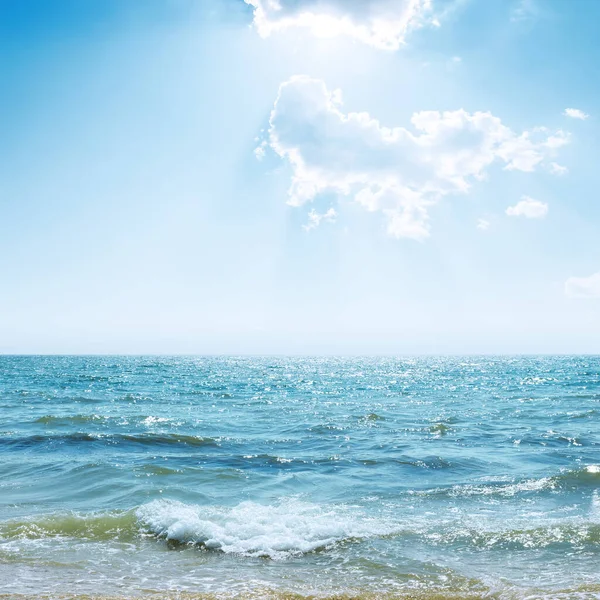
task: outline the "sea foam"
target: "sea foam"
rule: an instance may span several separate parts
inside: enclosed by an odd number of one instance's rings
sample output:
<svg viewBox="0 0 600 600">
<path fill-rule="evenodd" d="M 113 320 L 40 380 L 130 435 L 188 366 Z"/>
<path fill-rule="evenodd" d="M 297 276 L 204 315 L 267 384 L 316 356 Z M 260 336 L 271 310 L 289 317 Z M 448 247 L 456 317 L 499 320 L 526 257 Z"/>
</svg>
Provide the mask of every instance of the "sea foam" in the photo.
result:
<svg viewBox="0 0 600 600">
<path fill-rule="evenodd" d="M 207 507 L 166 500 L 156 500 L 138 508 L 136 514 L 141 526 L 154 535 L 172 541 L 200 545 L 208 549 L 250 556 L 280 559 L 328 548 L 339 542 L 393 534 L 398 531 L 398 526 L 335 507 L 335 511 L 311 504 L 289 499 L 273 505 L 264 505 L 251 502 L 244 502 L 234 507 Z"/>
</svg>

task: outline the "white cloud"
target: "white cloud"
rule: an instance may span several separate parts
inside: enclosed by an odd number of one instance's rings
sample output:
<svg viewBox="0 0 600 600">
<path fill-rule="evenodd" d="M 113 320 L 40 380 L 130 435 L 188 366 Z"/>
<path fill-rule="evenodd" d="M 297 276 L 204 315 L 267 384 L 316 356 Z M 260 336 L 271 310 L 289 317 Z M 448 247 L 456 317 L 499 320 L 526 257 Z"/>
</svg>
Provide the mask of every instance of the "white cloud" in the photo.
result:
<svg viewBox="0 0 600 600">
<path fill-rule="evenodd" d="M 257 160 L 262 161 L 264 158 L 266 154 L 265 147 L 266 149 L 266 143 L 263 141 L 260 145 L 255 148 L 254 153 Z"/>
<path fill-rule="evenodd" d="M 567 142 L 567 135 L 561 131 L 550 133 L 543 129 L 515 133 L 489 112 L 469 113 L 463 110 L 441 112 L 425 111 L 413 114 L 410 129 L 402 127 L 388 128 L 365 112 L 344 113 L 341 108 L 341 93 L 329 91 L 323 81 L 297 75 L 281 85 L 270 119 L 269 144 L 278 155 L 289 162 L 293 171 L 288 203 L 293 206 L 300 206 L 315 199 L 320 193 L 331 192 L 346 196 L 370 211 L 382 213 L 387 219 L 387 228 L 390 235 L 421 240 L 429 235 L 428 208 L 447 194 L 468 191 L 474 182 L 484 179 L 491 164 L 498 161 L 508 170 L 532 171 L 556 152 L 557 148 Z"/>
<path fill-rule="evenodd" d="M 458 56 L 453 56 L 447 60 L 446 63 L 446 69 L 451 72 L 461 67 L 462 62 L 462 58 Z"/>
<path fill-rule="evenodd" d="M 559 164 L 555 162 L 551 162 L 548 167 L 551 174 L 558 175 L 560 176 L 568 173 L 568 168 Z"/>
<path fill-rule="evenodd" d="M 572 118 L 581 120 L 585 120 L 589 118 L 589 115 L 582 111 L 582 110 L 574 108 L 566 108 L 562 114 L 566 116 Z"/>
<path fill-rule="evenodd" d="M 302 227 L 307 231 L 317 228 L 322 222 L 327 222 L 334 223 L 337 218 L 337 213 L 334 208 L 330 208 L 324 213 L 319 213 L 313 209 L 310 210 L 308 214 L 308 223 Z"/>
<path fill-rule="evenodd" d="M 506 209 L 506 214 L 509 216 L 522 216 L 528 218 L 544 218 L 548 212 L 548 204 L 545 203 L 524 195 L 521 200 L 515 206 L 511 206 Z"/>
<path fill-rule="evenodd" d="M 571 277 L 566 280 L 565 285 L 565 292 L 568 297 L 573 298 L 593 298 L 600 299 L 600 271 L 588 277 Z"/>
<path fill-rule="evenodd" d="M 266 37 L 272 33 L 294 27 L 303 27 L 320 37 L 331 37 L 341 35 L 346 35 L 378 48 L 388 50 L 396 50 L 402 45 L 408 32 L 428 22 L 434 25 L 440 24 L 433 14 L 432 0 L 245 0 L 246 3 L 254 7 L 254 23 L 260 35 Z"/>
<path fill-rule="evenodd" d="M 490 226 L 490 222 L 488 220 L 480 218 L 481 219 L 478 219 L 476 227 L 480 230 L 484 231 L 488 230 Z"/>
</svg>

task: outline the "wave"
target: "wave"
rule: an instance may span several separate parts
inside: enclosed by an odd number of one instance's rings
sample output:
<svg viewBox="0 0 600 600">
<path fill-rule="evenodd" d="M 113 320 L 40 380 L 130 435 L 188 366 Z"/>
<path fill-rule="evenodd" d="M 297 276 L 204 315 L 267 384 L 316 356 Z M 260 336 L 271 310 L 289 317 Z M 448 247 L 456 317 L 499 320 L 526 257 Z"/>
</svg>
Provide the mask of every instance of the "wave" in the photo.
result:
<svg viewBox="0 0 600 600">
<path fill-rule="evenodd" d="M 579 469 L 567 470 L 551 478 L 556 485 L 562 487 L 577 487 L 590 485 L 595 486 L 600 485 L 600 465 L 596 464 L 592 464 Z"/>
<path fill-rule="evenodd" d="M 104 423 L 108 422 L 110 418 L 95 414 L 89 415 L 82 415 L 59 416 L 51 415 L 46 415 L 38 418 L 33 421 L 35 424 L 50 425 L 67 425 L 89 423 Z"/>
<path fill-rule="evenodd" d="M 0 537 L 4 539 L 13 539 L 17 538 L 32 539 L 61 537 L 100 540 L 133 540 L 139 532 L 135 511 L 120 512 L 83 514 L 73 513 L 43 516 L 34 518 L 0 523 Z"/>
<path fill-rule="evenodd" d="M 478 485 L 474 484 L 455 485 L 451 487 L 443 488 L 436 488 L 421 490 L 413 490 L 408 493 L 415 496 L 469 497 L 478 496 L 489 496 L 512 497 L 521 493 L 536 492 L 544 490 L 552 489 L 556 487 L 551 478 L 531 479 L 513 483 L 497 483 L 493 482 Z"/>
<path fill-rule="evenodd" d="M 97 434 L 76 432 L 68 434 L 41 434 L 28 436 L 14 437 L 10 436 L 0 437 L 0 448 L 20 450 L 42 446 L 74 445 L 88 443 L 104 446 L 121 445 L 166 446 L 190 446 L 194 447 L 205 446 L 218 446 L 218 441 L 213 438 L 172 433 L 172 434 L 147 433 L 137 434 Z"/>
<path fill-rule="evenodd" d="M 359 417 L 358 420 L 360 422 L 369 422 L 386 421 L 385 417 L 381 416 L 376 413 L 373 412 L 366 415 Z"/>
<path fill-rule="evenodd" d="M 597 409 L 591 409 L 581 412 L 567 413 L 566 417 L 570 420 L 583 419 L 591 419 L 600 413 Z"/>
<path fill-rule="evenodd" d="M 205 550 L 248 557 L 262 557 L 278 560 L 296 557 L 304 554 L 332 550 L 337 547 L 374 538 L 397 538 L 411 544 L 485 550 L 511 550 L 561 548 L 578 552 L 597 547 L 600 542 L 600 522 L 581 518 L 549 521 L 536 527 L 524 527 L 515 522 L 506 526 L 484 522 L 474 525 L 472 518 L 438 522 L 400 522 L 392 518 L 369 517 L 356 507 L 337 506 L 331 507 L 287 499 L 270 505 L 245 502 L 233 507 L 196 505 L 160 499 L 127 511 L 83 514 L 73 513 L 44 516 L 0 523 L 0 540 L 18 539 L 71 538 L 102 541 L 115 540 L 132 542 L 143 538 L 166 542 L 170 545 L 186 545 Z"/>
<path fill-rule="evenodd" d="M 133 424 L 150 426 L 163 423 L 172 422 L 172 419 L 150 415 L 120 416 L 106 416 L 95 414 L 78 414 L 76 415 L 47 415 L 37 418 L 32 422 L 35 424 L 58 427 L 65 426 L 85 424 L 93 424 L 102 425 L 106 424 L 127 425 Z M 177 424 L 181 424 L 180 420 Z"/>
<path fill-rule="evenodd" d="M 273 559 L 281 559 L 332 548 L 339 543 L 392 535 L 400 532 L 397 525 L 365 516 L 343 507 L 329 508 L 293 500 L 283 501 L 274 505 L 264 505 L 246 501 L 234 507 L 222 507 L 191 505 L 171 500 L 156 500 L 135 509 L 123 512 L 53 515 L 23 520 L 0 523 L 0 539 L 77 538 L 81 539 L 130 541 L 141 536 L 149 536 L 175 544 L 187 544 L 210 550 L 250 557 L 267 557 Z"/>
<path fill-rule="evenodd" d="M 596 547 L 600 542 L 600 523 L 592 522 L 574 522 L 568 523 L 552 523 L 534 528 L 525 528 L 493 529 L 489 530 L 469 528 L 463 524 L 441 531 L 423 533 L 421 538 L 434 545 L 446 545 L 482 549 L 523 550 L 527 549 L 564 548 L 581 550 L 587 547 Z"/>
<path fill-rule="evenodd" d="M 434 424 L 429 427 L 429 432 L 436 437 L 442 437 L 452 430 L 451 426 L 443 422 L 439 422 Z"/>
<path fill-rule="evenodd" d="M 152 475 L 157 475 L 166 476 L 180 474 L 184 472 L 180 469 L 167 467 L 166 466 L 151 464 L 147 464 L 138 468 L 139 471 Z"/>
<path fill-rule="evenodd" d="M 524 446 L 538 446 L 555 448 L 559 448 L 565 446 L 573 446 L 577 447 L 586 446 L 595 446 L 596 442 L 591 438 L 586 438 L 578 436 L 571 436 L 562 434 L 552 430 L 550 430 L 542 434 L 529 434 L 525 435 L 519 439 L 513 439 L 513 444 Z"/>
<path fill-rule="evenodd" d="M 149 532 L 160 538 L 180 543 L 197 545 L 207 549 L 248 556 L 279 559 L 327 549 L 341 542 L 391 535 L 400 531 L 396 525 L 339 509 L 331 510 L 316 505 L 294 501 L 282 502 L 276 505 L 263 505 L 252 502 L 244 502 L 233 508 L 213 507 L 203 507 L 165 500 L 157 500 L 138 508 L 136 514 L 142 526 Z"/>
<path fill-rule="evenodd" d="M 466 484 L 443 488 L 435 488 L 423 490 L 414 490 L 408 493 L 417 496 L 443 496 L 454 497 L 487 496 L 512 497 L 520 494 L 535 493 L 556 490 L 572 490 L 584 487 L 595 487 L 600 485 L 600 465 L 593 464 L 577 469 L 564 471 L 556 475 L 539 478 L 534 478 L 510 482 L 487 482 L 479 484 Z"/>
<path fill-rule="evenodd" d="M 245 466 L 248 462 L 260 464 L 268 466 L 283 466 L 294 467 L 308 465 L 316 461 L 311 461 L 295 458 L 288 458 L 264 453 L 262 454 L 252 454 L 227 458 L 230 465 L 240 465 Z"/>
</svg>

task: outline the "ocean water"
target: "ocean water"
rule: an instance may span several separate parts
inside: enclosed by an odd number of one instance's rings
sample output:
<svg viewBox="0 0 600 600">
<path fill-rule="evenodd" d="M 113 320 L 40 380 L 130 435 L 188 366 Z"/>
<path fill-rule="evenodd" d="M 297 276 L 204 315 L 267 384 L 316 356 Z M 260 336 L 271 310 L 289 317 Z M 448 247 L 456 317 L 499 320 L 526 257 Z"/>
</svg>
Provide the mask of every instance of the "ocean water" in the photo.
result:
<svg viewBox="0 0 600 600">
<path fill-rule="evenodd" d="M 314 358 L 106 357 L 4 357 L 0 357 L 0 597 L 305 598 L 600 598 L 600 357 Z"/>
</svg>

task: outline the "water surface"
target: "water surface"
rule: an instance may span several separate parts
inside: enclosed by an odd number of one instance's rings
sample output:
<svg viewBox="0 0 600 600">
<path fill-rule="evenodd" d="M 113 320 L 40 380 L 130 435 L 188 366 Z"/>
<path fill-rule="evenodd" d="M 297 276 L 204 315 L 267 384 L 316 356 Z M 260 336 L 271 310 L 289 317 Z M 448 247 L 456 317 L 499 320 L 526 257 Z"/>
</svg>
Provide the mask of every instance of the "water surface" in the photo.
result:
<svg viewBox="0 0 600 600">
<path fill-rule="evenodd" d="M 318 358 L 90 357 L 0 357 L 0 595 L 188 596 L 317 596 L 447 598 L 600 598 L 600 357 Z"/>
</svg>

